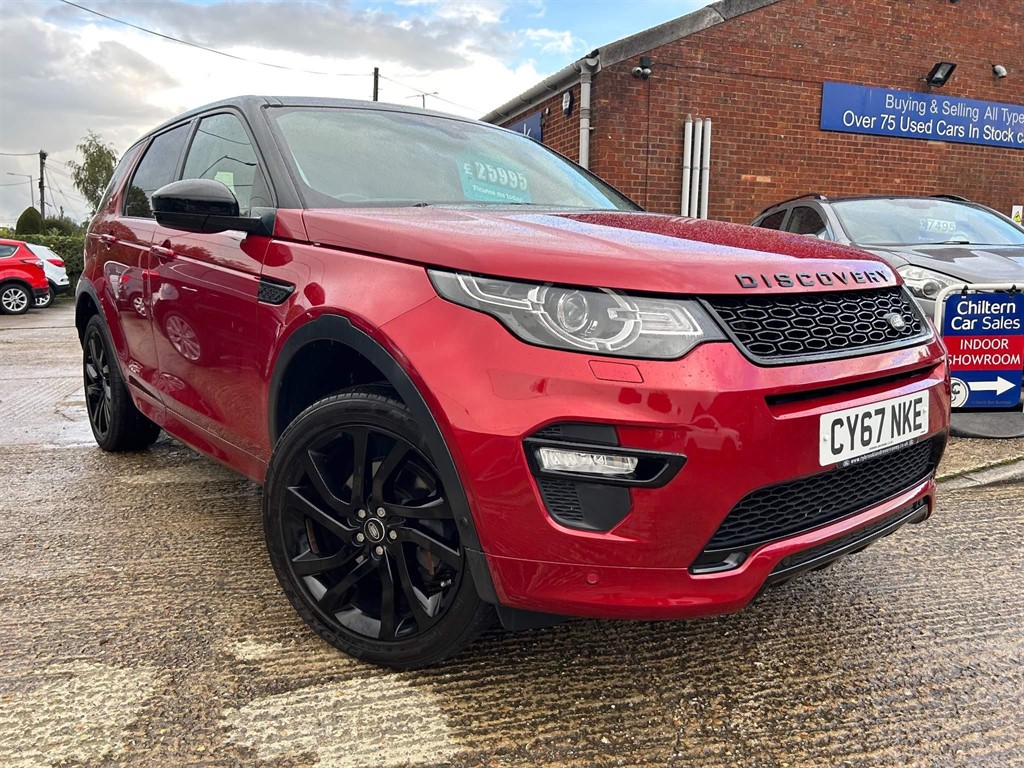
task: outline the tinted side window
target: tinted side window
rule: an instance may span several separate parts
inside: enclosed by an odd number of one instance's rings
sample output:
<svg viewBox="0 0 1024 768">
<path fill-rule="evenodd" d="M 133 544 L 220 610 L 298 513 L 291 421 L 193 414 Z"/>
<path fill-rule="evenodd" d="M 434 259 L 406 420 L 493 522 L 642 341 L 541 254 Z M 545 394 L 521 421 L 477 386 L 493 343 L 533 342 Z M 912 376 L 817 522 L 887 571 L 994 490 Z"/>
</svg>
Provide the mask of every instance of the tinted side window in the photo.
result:
<svg viewBox="0 0 1024 768">
<path fill-rule="evenodd" d="M 141 150 L 142 143 L 133 146 L 123 155 L 116 167 L 109 183 L 96 209 L 97 212 L 104 210 L 121 184 L 138 155 Z"/>
<path fill-rule="evenodd" d="M 188 125 L 183 125 L 154 138 L 136 170 L 126 195 L 124 207 L 125 216 L 148 218 L 153 217 L 150 202 L 153 192 L 174 180 L 180 155 L 188 133 Z"/>
<path fill-rule="evenodd" d="M 219 181 L 232 190 L 238 200 L 241 214 L 247 216 L 252 205 L 269 205 L 255 151 L 239 118 L 233 114 L 219 114 L 202 119 L 190 147 L 184 169 L 183 178 L 201 178 Z"/>
<path fill-rule="evenodd" d="M 786 213 L 785 208 L 766 217 L 759 222 L 758 226 L 762 228 L 775 229 L 780 229 Z"/>
<path fill-rule="evenodd" d="M 0 258 L 4 258 L 12 256 L 18 249 L 17 246 L 10 245 L 6 244 L 0 244 Z"/>
<path fill-rule="evenodd" d="M 829 238 L 826 225 L 820 214 L 813 208 L 806 206 L 799 206 L 794 209 L 787 226 L 787 231 L 797 234 L 812 235 L 824 239 Z"/>
</svg>

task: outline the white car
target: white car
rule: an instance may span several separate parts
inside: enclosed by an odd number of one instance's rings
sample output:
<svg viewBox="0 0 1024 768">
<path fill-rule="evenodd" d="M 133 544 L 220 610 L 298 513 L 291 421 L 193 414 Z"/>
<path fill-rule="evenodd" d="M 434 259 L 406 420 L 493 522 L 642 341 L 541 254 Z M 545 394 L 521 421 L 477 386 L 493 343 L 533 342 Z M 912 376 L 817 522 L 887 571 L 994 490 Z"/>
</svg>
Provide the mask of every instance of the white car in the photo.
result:
<svg viewBox="0 0 1024 768">
<path fill-rule="evenodd" d="M 53 301 L 55 296 L 70 290 L 70 285 L 63 259 L 47 247 L 35 244 L 26 243 L 29 249 L 41 259 L 50 290 L 46 298 L 36 299 L 36 308 L 47 308 Z"/>
</svg>

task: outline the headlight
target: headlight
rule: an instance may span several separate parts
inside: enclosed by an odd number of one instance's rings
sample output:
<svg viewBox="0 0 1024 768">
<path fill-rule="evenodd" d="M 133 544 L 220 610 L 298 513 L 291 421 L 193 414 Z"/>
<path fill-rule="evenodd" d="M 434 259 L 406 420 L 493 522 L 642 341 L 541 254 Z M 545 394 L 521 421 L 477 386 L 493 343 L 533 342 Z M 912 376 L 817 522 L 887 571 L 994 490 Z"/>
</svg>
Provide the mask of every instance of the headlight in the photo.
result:
<svg viewBox="0 0 1024 768">
<path fill-rule="evenodd" d="M 898 269 L 908 288 L 915 297 L 930 300 L 935 300 L 940 292 L 945 288 L 964 285 L 966 281 L 960 281 L 946 275 L 924 268 L 913 266 L 905 266 Z"/>
<path fill-rule="evenodd" d="M 439 294 L 451 302 L 486 313 L 496 318 L 523 341 L 542 346 L 601 355 L 662 359 L 678 359 L 704 340 L 725 340 L 724 335 L 695 301 L 628 295 L 607 289 L 579 288 L 503 280 L 430 269 L 429 276 Z"/>
</svg>

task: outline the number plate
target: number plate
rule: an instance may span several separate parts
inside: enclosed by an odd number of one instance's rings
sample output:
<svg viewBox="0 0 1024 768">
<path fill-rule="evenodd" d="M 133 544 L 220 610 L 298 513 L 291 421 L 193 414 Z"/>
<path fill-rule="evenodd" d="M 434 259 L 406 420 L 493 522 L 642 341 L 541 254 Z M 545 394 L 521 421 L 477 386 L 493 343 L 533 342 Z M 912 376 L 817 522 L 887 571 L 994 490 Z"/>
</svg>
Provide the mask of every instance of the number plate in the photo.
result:
<svg viewBox="0 0 1024 768">
<path fill-rule="evenodd" d="M 929 403 L 927 391 L 886 400 L 865 406 L 850 408 L 825 414 L 820 417 L 819 464 L 823 466 L 844 462 L 900 444 L 927 433 L 929 425 Z"/>
</svg>

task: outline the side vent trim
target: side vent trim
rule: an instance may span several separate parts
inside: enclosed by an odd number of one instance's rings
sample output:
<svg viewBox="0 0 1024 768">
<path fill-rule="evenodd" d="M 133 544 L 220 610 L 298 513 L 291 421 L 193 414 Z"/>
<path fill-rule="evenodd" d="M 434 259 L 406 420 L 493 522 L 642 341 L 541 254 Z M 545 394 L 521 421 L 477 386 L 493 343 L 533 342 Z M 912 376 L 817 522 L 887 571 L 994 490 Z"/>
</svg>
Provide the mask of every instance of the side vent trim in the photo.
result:
<svg viewBox="0 0 1024 768">
<path fill-rule="evenodd" d="M 257 299 L 260 302 L 273 305 L 282 305 L 291 295 L 296 288 L 293 284 L 275 280 L 261 276 L 259 280 Z"/>
</svg>

